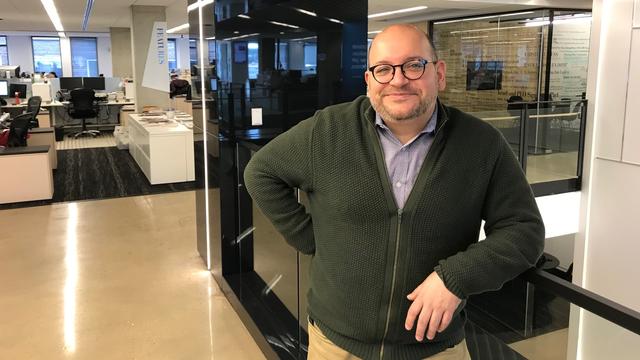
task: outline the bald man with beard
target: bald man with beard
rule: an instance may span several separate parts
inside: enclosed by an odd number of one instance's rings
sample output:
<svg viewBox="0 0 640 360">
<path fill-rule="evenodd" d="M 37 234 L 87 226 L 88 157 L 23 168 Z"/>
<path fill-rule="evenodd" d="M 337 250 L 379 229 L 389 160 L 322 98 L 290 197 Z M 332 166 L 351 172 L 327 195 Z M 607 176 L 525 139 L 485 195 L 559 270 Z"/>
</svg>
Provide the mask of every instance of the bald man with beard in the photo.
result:
<svg viewBox="0 0 640 360">
<path fill-rule="evenodd" d="M 327 107 L 276 138 L 255 154 L 245 171 L 245 183 L 253 199 L 290 245 L 300 252 L 312 255 L 308 301 L 309 359 L 470 359 L 464 333 L 466 298 L 471 295 L 497 289 L 535 264 L 543 250 L 544 228 L 532 191 L 509 145 L 498 131 L 485 122 L 441 102 L 437 94 L 446 88 L 446 63 L 438 58 L 432 42 L 425 33 L 411 25 L 392 25 L 376 36 L 369 51 L 369 67 L 364 75 L 368 93 L 351 102 Z M 308 209 L 298 203 L 292 192 L 295 187 L 308 193 Z M 482 220 L 487 239 L 478 241 Z"/>
</svg>

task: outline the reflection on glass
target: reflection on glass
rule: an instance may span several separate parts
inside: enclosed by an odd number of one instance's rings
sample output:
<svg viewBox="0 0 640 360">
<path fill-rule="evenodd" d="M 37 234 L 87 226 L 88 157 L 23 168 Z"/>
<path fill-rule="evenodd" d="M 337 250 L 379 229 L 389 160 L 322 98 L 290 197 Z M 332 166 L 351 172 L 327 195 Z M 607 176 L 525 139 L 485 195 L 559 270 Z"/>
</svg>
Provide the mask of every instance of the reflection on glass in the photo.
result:
<svg viewBox="0 0 640 360">
<path fill-rule="evenodd" d="M 66 351 L 72 353 L 76 351 L 76 295 L 78 279 L 78 253 L 77 242 L 78 210 L 76 202 L 68 204 L 68 216 L 66 230 L 65 259 L 66 275 L 64 287 L 64 346 Z"/>
</svg>

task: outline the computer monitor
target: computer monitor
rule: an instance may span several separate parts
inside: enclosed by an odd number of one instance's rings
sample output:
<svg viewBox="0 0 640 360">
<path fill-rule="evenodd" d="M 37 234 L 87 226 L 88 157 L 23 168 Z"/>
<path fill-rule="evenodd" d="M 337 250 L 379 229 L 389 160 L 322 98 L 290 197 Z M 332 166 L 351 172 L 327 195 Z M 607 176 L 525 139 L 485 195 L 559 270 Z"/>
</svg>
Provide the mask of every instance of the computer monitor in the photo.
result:
<svg viewBox="0 0 640 360">
<path fill-rule="evenodd" d="M 61 77 L 60 80 L 60 89 L 71 90 L 78 88 L 82 88 L 83 86 L 83 81 L 81 77 Z"/>
<path fill-rule="evenodd" d="M 0 97 L 3 96 L 8 96 L 9 92 L 9 88 L 8 81 L 4 80 L 0 80 Z"/>
<path fill-rule="evenodd" d="M 210 78 L 210 89 L 207 90 L 213 91 L 217 91 L 217 80 L 216 78 L 212 78 L 211 80 Z"/>
<path fill-rule="evenodd" d="M 95 90 L 105 90 L 105 78 L 103 77 L 84 77 L 83 79 L 82 77 L 83 83 L 83 87 L 85 88 L 89 88 Z"/>
<path fill-rule="evenodd" d="M 12 83 L 9 87 L 9 96 L 14 97 L 17 91 L 19 99 L 20 98 L 26 98 L 27 96 L 27 85 L 25 84 L 21 84 Z"/>
</svg>

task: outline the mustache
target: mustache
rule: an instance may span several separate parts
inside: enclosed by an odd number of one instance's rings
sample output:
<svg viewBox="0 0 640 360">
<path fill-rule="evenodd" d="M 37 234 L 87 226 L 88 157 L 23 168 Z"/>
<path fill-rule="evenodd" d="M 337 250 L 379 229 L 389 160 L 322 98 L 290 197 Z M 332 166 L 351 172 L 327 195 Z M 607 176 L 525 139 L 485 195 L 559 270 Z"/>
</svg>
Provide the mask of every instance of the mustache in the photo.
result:
<svg viewBox="0 0 640 360">
<path fill-rule="evenodd" d="M 380 93 L 380 96 L 383 97 L 391 95 L 399 95 L 397 94 L 406 95 L 417 95 L 419 94 L 415 91 L 411 89 L 407 88 L 401 88 L 397 89 L 386 89 Z"/>
</svg>

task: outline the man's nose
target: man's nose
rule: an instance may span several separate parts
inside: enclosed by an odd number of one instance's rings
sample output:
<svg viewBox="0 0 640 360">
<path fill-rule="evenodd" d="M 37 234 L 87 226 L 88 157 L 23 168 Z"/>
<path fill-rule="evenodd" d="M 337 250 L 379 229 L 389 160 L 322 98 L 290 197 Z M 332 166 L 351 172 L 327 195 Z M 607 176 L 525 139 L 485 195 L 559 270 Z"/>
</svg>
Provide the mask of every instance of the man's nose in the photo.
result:
<svg viewBox="0 0 640 360">
<path fill-rule="evenodd" d="M 407 84 L 409 81 L 404 75 L 400 68 L 395 68 L 395 73 L 393 78 L 390 83 L 390 84 L 397 87 L 401 87 Z"/>
</svg>

